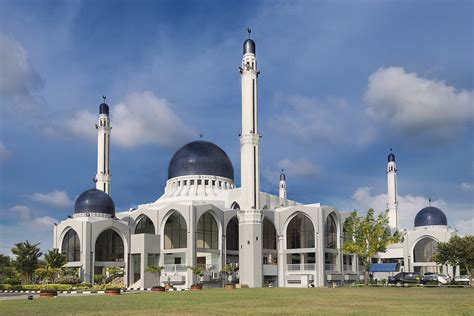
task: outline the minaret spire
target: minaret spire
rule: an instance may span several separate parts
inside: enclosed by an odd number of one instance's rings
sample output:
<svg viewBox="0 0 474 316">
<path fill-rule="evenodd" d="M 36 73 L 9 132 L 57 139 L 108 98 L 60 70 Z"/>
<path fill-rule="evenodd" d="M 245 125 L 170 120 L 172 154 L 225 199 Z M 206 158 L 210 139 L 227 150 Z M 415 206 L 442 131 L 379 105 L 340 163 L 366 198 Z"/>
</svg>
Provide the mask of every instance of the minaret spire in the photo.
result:
<svg viewBox="0 0 474 316">
<path fill-rule="evenodd" d="M 241 175 L 242 197 L 241 208 L 238 212 L 239 224 L 239 272 L 241 284 L 247 284 L 251 287 L 262 287 L 262 227 L 263 213 L 260 207 L 260 197 L 259 148 L 260 136 L 258 132 L 258 109 L 257 82 L 259 73 L 257 69 L 256 50 L 255 42 L 250 37 L 251 29 L 248 29 L 249 37 L 243 44 L 243 53 L 242 64 L 240 68 L 242 91 L 242 130 L 240 138 L 241 148 Z"/>
<path fill-rule="evenodd" d="M 95 179 L 96 185 L 96 189 L 101 190 L 105 192 L 110 195 L 111 193 L 111 185 L 110 162 L 110 134 L 112 127 L 110 126 L 109 111 L 109 106 L 105 103 L 106 99 L 106 96 L 103 96 L 103 103 L 99 107 L 99 117 L 98 124 L 96 124 L 96 128 L 98 132 L 98 143 L 97 173 Z"/>
<path fill-rule="evenodd" d="M 284 172 L 284 169 L 281 169 L 280 179 L 279 186 L 279 195 L 280 199 L 286 200 L 287 198 L 287 189 L 286 180 L 286 176 Z M 282 201 L 283 203 L 285 202 L 283 201 Z"/>
<path fill-rule="evenodd" d="M 388 189 L 387 193 L 388 198 L 387 205 L 389 220 L 389 226 L 394 230 L 399 230 L 398 202 L 397 197 L 397 171 L 395 159 L 395 156 L 392 151 L 392 148 L 390 148 L 390 154 L 388 155 L 387 174 L 387 181 Z"/>
</svg>

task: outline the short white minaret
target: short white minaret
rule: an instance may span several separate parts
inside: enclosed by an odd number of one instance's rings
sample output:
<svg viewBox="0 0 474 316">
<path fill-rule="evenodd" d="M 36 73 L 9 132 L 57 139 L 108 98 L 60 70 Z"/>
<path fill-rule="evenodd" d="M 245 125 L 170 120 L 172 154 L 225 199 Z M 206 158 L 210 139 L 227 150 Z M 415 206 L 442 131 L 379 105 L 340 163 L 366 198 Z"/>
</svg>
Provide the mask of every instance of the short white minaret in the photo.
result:
<svg viewBox="0 0 474 316">
<path fill-rule="evenodd" d="M 241 208 L 238 212 L 239 224 L 239 272 L 241 284 L 246 284 L 250 287 L 262 287 L 262 226 L 263 214 L 260 208 L 259 194 L 260 192 L 259 185 L 260 181 L 259 166 L 259 146 L 260 136 L 258 132 L 257 80 L 259 73 L 257 69 L 256 52 L 255 42 L 250 37 L 250 28 L 249 31 L 249 38 L 244 43 L 242 65 L 240 68 L 242 89 L 242 132 L 240 137 L 241 149 L 241 175 L 242 197 Z"/>
<path fill-rule="evenodd" d="M 285 176 L 284 171 L 282 168 L 281 172 L 283 172 L 280 174 L 279 191 L 279 197 L 282 199 L 287 199 L 287 191 L 286 178 L 286 174 Z"/>
<path fill-rule="evenodd" d="M 96 128 L 98 132 L 98 150 L 97 169 L 97 173 L 95 178 L 96 184 L 96 189 L 101 190 L 105 192 L 110 195 L 111 193 L 111 185 L 110 162 L 110 133 L 112 128 L 110 125 L 109 112 L 109 108 L 105 101 L 107 97 L 103 96 L 104 102 L 100 105 L 99 110 L 99 117 L 98 124 L 96 124 Z"/>
<path fill-rule="evenodd" d="M 392 149 L 390 149 L 390 153 L 388 156 L 387 173 L 388 195 L 387 207 L 388 211 L 389 221 L 389 226 L 394 230 L 399 230 L 398 204 L 397 195 L 397 174 L 396 176 L 397 171 L 395 159 L 395 155 L 392 153 Z"/>
</svg>

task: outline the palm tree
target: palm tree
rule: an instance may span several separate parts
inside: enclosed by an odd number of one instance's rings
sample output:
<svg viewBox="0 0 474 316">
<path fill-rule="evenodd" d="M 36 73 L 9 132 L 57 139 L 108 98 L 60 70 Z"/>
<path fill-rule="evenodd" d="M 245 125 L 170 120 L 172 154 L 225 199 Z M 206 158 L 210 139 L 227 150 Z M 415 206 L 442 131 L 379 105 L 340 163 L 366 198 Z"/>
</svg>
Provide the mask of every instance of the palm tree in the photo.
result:
<svg viewBox="0 0 474 316">
<path fill-rule="evenodd" d="M 34 272 L 38 267 L 39 264 L 38 259 L 43 253 L 40 251 L 39 244 L 30 244 L 29 241 L 24 242 L 16 243 L 14 248 L 12 248 L 11 252 L 17 256 L 16 261 L 16 265 L 17 269 L 21 272 L 26 282 L 30 282 L 32 280 L 32 276 Z"/>
<path fill-rule="evenodd" d="M 45 255 L 45 260 L 47 264 L 53 268 L 61 268 L 64 264 L 68 263 L 65 255 L 61 253 L 60 253 L 58 249 L 54 249 L 52 250 L 48 250 L 46 254 Z"/>
<path fill-rule="evenodd" d="M 164 268 L 163 266 L 157 266 L 151 265 L 146 268 L 145 272 L 148 272 L 156 274 L 158 277 L 158 286 L 160 286 L 160 279 L 161 273 Z"/>
</svg>

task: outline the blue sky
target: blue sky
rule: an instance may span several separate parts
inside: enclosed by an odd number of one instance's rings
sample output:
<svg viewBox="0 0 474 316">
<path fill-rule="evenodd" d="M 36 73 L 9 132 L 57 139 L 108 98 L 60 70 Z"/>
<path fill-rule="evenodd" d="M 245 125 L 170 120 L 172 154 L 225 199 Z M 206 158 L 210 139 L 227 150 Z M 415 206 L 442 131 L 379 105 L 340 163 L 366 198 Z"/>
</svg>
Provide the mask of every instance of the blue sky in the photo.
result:
<svg viewBox="0 0 474 316">
<path fill-rule="evenodd" d="M 163 192 L 169 161 L 176 149 L 203 133 L 205 139 L 216 143 L 228 153 L 233 162 L 238 184 L 240 176 L 239 134 L 241 125 L 240 80 L 238 71 L 247 27 L 252 27 L 261 72 L 259 87 L 260 132 L 262 136 L 261 165 L 262 190 L 276 194 L 279 169 L 287 169 L 289 198 L 303 202 L 320 202 L 333 205 L 342 210 L 384 209 L 386 201 L 386 157 L 391 147 L 397 155 L 401 222 L 404 228 L 412 228 L 414 215 L 432 199 L 434 204 L 445 211 L 449 223 L 463 234 L 472 234 L 474 230 L 474 174 L 473 1 L 146 1 L 0 1 L 0 94 L 1 110 L 0 135 L 0 252 L 6 253 L 14 242 L 28 240 L 40 242 L 43 249 L 52 248 L 52 224 L 72 214 L 74 198 L 91 187 L 96 168 L 95 122 L 102 94 L 111 106 L 112 134 L 112 197 L 120 210 L 158 199 Z"/>
</svg>

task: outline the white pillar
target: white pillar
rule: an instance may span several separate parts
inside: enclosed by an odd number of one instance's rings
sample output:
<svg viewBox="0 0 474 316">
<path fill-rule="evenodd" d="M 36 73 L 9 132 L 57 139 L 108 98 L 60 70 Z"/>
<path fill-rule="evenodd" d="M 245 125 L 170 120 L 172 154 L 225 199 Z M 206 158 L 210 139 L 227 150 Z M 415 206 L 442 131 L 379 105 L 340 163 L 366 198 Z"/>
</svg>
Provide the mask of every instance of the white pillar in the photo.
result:
<svg viewBox="0 0 474 316">
<path fill-rule="evenodd" d="M 111 193 L 111 189 L 110 158 L 110 135 L 111 129 L 109 115 L 109 108 L 105 101 L 105 96 L 104 99 L 104 103 L 101 104 L 99 108 L 99 117 L 98 124 L 96 124 L 96 128 L 98 132 L 98 150 L 97 169 L 97 173 L 95 178 L 96 184 L 96 189 L 101 190 L 105 192 L 110 195 Z"/>
<path fill-rule="evenodd" d="M 389 225 L 392 231 L 399 230 L 398 206 L 397 195 L 397 174 L 396 176 L 397 170 L 395 160 L 395 156 L 391 151 L 388 157 L 387 172 L 388 198 L 387 205 L 389 220 Z"/>
<path fill-rule="evenodd" d="M 255 45 L 254 41 L 249 38 L 244 43 L 244 53 L 240 70 L 241 74 L 242 90 L 242 131 L 240 139 L 241 145 L 241 174 L 242 196 L 241 208 L 238 212 L 239 226 L 239 272 L 241 284 L 246 284 L 250 287 L 262 287 L 263 280 L 262 251 L 262 227 L 263 213 L 260 208 L 259 193 L 260 176 L 259 171 L 259 146 L 260 136 L 258 133 L 258 122 L 257 83 L 258 75 Z"/>
</svg>

